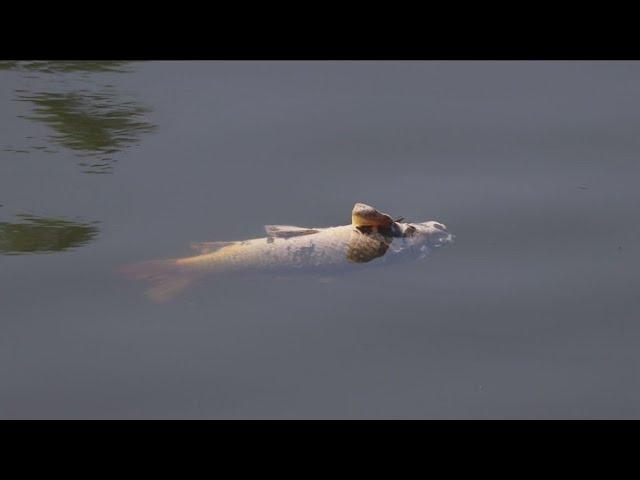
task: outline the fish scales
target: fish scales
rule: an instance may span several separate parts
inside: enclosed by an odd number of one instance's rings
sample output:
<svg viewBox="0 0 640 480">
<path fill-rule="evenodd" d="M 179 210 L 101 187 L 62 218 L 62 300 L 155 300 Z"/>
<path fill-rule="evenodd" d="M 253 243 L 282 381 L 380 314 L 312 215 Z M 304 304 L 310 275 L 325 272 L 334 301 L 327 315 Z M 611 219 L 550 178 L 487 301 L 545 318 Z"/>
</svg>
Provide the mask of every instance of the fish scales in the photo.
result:
<svg viewBox="0 0 640 480">
<path fill-rule="evenodd" d="M 354 227 L 350 225 L 323 229 L 313 234 L 289 238 L 257 238 L 238 242 L 225 246 L 214 252 L 183 259 L 177 260 L 177 265 L 188 266 L 196 269 L 226 271 L 275 269 L 312 267 L 320 265 L 334 265 L 348 263 L 349 259 L 347 255 L 350 244 L 354 238 L 363 234 Z M 364 256 L 380 248 L 377 240 L 370 243 L 361 242 L 360 248 Z"/>
</svg>

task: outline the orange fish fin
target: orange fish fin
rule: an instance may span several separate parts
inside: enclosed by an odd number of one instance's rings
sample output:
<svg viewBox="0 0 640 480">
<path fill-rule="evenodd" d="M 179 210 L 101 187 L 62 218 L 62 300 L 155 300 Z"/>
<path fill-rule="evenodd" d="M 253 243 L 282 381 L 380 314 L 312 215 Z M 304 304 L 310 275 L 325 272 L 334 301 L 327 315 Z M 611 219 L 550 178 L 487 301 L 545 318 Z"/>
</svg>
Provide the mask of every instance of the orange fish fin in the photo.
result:
<svg viewBox="0 0 640 480">
<path fill-rule="evenodd" d="M 147 297 L 156 302 L 165 302 L 172 299 L 180 293 L 187 287 L 197 278 L 196 274 L 183 270 L 177 265 L 176 260 L 171 259 L 169 260 L 157 260 L 138 263 L 124 266 L 119 269 L 120 273 L 131 279 L 138 280 L 144 280 L 150 283 L 145 293 Z"/>
</svg>

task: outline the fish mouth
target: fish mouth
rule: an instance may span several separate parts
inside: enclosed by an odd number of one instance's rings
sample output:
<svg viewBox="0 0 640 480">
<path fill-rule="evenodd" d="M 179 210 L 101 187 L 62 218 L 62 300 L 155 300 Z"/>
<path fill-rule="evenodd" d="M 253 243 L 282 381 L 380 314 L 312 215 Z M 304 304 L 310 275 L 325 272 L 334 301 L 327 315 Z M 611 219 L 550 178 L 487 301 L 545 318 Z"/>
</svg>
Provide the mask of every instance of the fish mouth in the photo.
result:
<svg viewBox="0 0 640 480">
<path fill-rule="evenodd" d="M 434 247 L 440 247 L 444 245 L 451 244 L 453 244 L 455 239 L 455 235 L 451 233 L 447 233 L 447 234 L 440 236 L 432 241 L 431 244 Z"/>
</svg>

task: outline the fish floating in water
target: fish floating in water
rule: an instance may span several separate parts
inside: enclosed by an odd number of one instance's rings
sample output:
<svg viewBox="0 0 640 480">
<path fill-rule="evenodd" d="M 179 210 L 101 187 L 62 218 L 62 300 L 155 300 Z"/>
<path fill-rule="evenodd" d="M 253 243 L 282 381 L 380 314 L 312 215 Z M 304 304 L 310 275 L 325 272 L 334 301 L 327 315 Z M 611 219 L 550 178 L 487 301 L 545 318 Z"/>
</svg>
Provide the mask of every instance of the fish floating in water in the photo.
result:
<svg viewBox="0 0 640 480">
<path fill-rule="evenodd" d="M 148 297 L 156 301 L 165 301 L 171 299 L 196 280 L 210 274 L 238 272 L 260 272 L 333 271 L 341 267 L 348 268 L 385 261 L 389 258 L 422 258 L 434 248 L 451 242 L 453 238 L 444 224 L 434 221 L 419 223 L 407 223 L 401 218 L 395 220 L 390 216 L 362 203 L 353 206 L 351 224 L 337 227 L 312 228 L 278 225 L 265 225 L 266 237 L 239 241 L 194 243 L 191 248 L 199 253 L 193 256 L 163 260 L 154 260 L 126 266 L 121 269 L 122 273 L 131 278 L 149 281 L 151 285 L 146 292 Z"/>
</svg>

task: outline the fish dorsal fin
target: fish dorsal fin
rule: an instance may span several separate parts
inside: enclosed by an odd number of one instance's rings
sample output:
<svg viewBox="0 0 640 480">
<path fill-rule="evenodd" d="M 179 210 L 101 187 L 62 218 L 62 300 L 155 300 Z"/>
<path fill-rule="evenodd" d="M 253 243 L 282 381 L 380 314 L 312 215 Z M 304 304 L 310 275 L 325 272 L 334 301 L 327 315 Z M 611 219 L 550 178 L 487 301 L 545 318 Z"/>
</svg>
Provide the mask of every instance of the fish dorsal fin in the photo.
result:
<svg viewBox="0 0 640 480">
<path fill-rule="evenodd" d="M 352 225 L 359 227 L 372 227 L 389 228 L 393 223 L 393 219 L 387 214 L 380 212 L 373 207 L 363 203 L 356 203 L 352 210 Z"/>
<path fill-rule="evenodd" d="M 201 254 L 205 254 L 214 252 L 224 247 L 234 244 L 238 242 L 228 242 L 221 241 L 217 242 L 195 242 L 191 243 L 190 247 L 194 250 Z"/>
<path fill-rule="evenodd" d="M 281 225 L 265 225 L 265 231 L 269 237 L 286 238 L 305 235 L 313 234 L 318 232 L 318 229 L 309 228 L 293 226 Z"/>
</svg>

